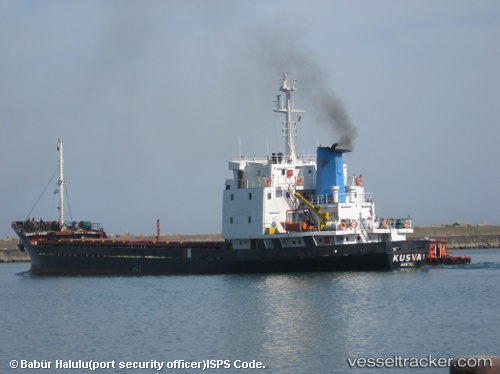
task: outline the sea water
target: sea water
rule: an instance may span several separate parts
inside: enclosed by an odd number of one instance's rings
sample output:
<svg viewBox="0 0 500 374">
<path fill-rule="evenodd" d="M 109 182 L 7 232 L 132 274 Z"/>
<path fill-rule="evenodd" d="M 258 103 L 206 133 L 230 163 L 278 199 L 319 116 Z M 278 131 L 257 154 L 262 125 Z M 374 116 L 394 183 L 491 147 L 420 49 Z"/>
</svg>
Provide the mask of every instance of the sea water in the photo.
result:
<svg viewBox="0 0 500 374">
<path fill-rule="evenodd" d="M 200 373 L 204 371 L 214 373 L 372 373 L 379 366 L 378 373 L 448 373 L 447 359 L 464 355 L 500 355 L 500 249 L 455 251 L 455 255 L 469 255 L 473 259 L 470 265 L 429 267 L 407 271 L 188 276 L 36 276 L 28 273 L 29 263 L 0 264 L 0 373 L 38 372 L 55 373 L 149 373 L 153 372 Z"/>
</svg>

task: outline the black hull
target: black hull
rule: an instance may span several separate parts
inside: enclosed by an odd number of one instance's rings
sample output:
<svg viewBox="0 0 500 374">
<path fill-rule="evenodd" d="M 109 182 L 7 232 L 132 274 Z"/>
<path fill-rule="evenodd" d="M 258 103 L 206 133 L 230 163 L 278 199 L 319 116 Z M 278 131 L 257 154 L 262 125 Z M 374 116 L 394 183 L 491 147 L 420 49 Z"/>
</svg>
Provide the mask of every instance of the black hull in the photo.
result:
<svg viewBox="0 0 500 374">
<path fill-rule="evenodd" d="M 305 240 L 306 244 L 302 247 L 286 248 L 277 246 L 271 249 L 261 248 L 257 239 L 255 249 L 237 250 L 226 248 L 225 243 L 205 245 L 199 242 L 185 243 L 180 246 L 135 247 L 128 245 L 123 246 L 46 244 L 42 245 L 32 245 L 27 240 L 23 240 L 31 260 L 31 273 L 42 275 L 161 275 L 206 274 L 269 273 L 377 270 L 394 270 L 404 268 L 419 268 L 423 265 L 427 251 L 427 241 L 409 241 L 378 243 L 314 246 L 311 241 Z"/>
</svg>

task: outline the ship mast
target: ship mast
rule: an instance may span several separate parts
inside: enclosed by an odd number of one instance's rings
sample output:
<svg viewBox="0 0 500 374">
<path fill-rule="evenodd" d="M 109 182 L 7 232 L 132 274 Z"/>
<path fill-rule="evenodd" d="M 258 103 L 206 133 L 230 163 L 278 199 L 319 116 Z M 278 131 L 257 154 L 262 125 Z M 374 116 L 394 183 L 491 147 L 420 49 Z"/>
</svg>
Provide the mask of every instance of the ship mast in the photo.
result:
<svg viewBox="0 0 500 374">
<path fill-rule="evenodd" d="M 294 110 L 294 103 L 292 97 L 292 92 L 296 90 L 296 80 L 289 78 L 286 72 L 283 76 L 283 80 L 280 86 L 280 90 L 286 94 L 285 100 L 286 101 L 284 106 L 281 95 L 277 95 L 277 103 L 275 112 L 284 113 L 286 116 L 286 120 L 284 123 L 285 149 L 285 155 L 288 159 L 288 163 L 296 163 L 297 159 L 294 142 L 295 137 L 294 134 L 294 129 L 295 123 L 292 118 L 292 113 L 296 113 L 305 112 L 302 110 Z"/>
<path fill-rule="evenodd" d="M 64 225 L 64 181 L 63 158 L 63 140 L 59 138 L 58 141 L 59 161 L 59 178 L 58 182 L 59 188 L 59 226 L 61 230 Z"/>
</svg>

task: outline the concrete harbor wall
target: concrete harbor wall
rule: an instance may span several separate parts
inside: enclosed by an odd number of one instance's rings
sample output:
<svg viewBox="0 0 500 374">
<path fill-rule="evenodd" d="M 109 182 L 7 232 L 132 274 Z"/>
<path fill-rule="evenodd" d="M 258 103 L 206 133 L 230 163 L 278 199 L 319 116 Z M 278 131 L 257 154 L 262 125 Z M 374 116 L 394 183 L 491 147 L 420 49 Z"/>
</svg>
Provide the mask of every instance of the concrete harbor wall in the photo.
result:
<svg viewBox="0 0 500 374">
<path fill-rule="evenodd" d="M 500 248 L 500 226 L 494 226 L 484 225 L 474 226 L 454 224 L 453 225 L 434 227 L 414 227 L 414 234 L 407 234 L 408 239 L 442 239 L 447 242 L 450 249 L 483 248 Z"/>
<path fill-rule="evenodd" d="M 447 226 L 431 227 L 414 227 L 414 233 L 406 235 L 408 239 L 441 239 L 447 241 L 449 249 L 482 248 L 500 248 L 500 226 L 492 226 L 486 225 L 474 226 L 456 224 Z M 0 262 L 13 262 L 30 261 L 27 252 L 21 252 L 17 249 L 18 239 L 14 238 L 8 238 L 0 241 Z M 168 235 L 162 236 L 162 240 L 221 240 L 220 234 L 209 234 L 205 235 L 187 234 L 180 234 L 176 235 Z M 127 235 L 127 239 L 133 239 L 133 236 Z"/>
<path fill-rule="evenodd" d="M 29 261 L 29 258 L 27 252 L 21 252 L 17 249 L 0 249 L 0 263 L 3 262 L 24 262 Z"/>
<path fill-rule="evenodd" d="M 29 257 L 27 252 L 22 252 L 17 249 L 17 245 L 20 241 L 16 238 L 8 238 L 0 241 L 0 262 L 20 262 L 29 261 Z"/>
</svg>

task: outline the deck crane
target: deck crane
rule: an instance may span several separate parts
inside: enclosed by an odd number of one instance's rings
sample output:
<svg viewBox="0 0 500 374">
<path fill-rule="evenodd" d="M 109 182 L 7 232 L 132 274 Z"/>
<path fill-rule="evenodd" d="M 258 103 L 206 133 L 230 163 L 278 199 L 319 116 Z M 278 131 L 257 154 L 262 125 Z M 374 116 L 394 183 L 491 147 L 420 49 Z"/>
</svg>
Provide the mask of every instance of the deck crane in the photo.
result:
<svg viewBox="0 0 500 374">
<path fill-rule="evenodd" d="M 330 219 L 330 212 L 327 211 L 323 213 L 320 206 L 315 206 L 312 204 L 303 196 L 298 192 L 295 192 L 295 196 L 301 200 L 319 219 L 319 230 L 323 232 L 326 228 L 326 224 Z"/>
</svg>

